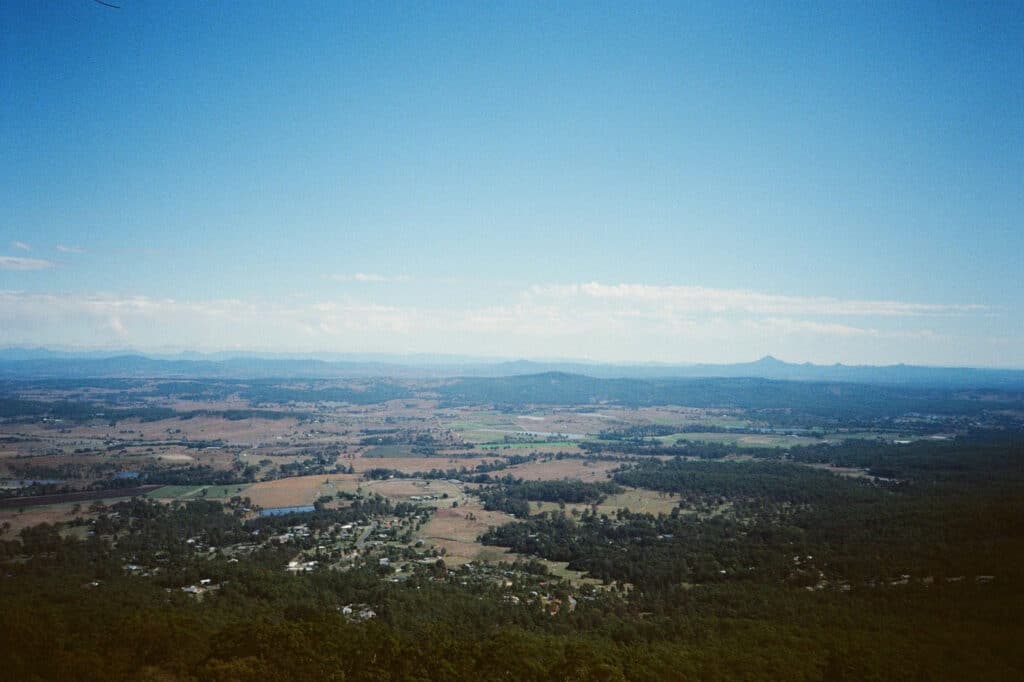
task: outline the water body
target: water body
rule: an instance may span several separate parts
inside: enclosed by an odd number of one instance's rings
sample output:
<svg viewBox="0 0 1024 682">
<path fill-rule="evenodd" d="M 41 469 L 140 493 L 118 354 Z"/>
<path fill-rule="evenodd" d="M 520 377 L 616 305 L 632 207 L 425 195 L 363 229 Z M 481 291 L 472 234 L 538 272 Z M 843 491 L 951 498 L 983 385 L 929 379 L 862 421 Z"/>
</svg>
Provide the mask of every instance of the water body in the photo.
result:
<svg viewBox="0 0 1024 682">
<path fill-rule="evenodd" d="M 280 507 L 272 508 L 266 508 L 259 512 L 259 516 L 275 516 L 296 513 L 306 513 L 313 512 L 315 509 L 313 505 L 305 505 L 301 506 Z"/>
</svg>

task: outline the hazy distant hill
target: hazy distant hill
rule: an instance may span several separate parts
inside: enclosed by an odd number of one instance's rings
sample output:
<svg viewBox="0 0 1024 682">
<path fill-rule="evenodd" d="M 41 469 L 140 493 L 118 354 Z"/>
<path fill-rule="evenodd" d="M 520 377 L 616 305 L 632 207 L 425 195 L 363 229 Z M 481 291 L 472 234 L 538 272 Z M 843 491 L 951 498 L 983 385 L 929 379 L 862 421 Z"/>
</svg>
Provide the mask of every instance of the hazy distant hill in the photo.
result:
<svg viewBox="0 0 1024 682">
<path fill-rule="evenodd" d="M 952 388 L 1024 389 L 1024 370 L 933 367 L 907 365 L 875 366 L 822 365 L 787 363 L 769 356 L 751 363 L 678 365 L 658 364 L 624 365 L 561 361 L 493 361 L 443 356 L 331 355 L 316 356 L 220 353 L 209 355 L 191 353 L 168 357 L 133 354 L 55 352 L 44 349 L 0 349 L 0 377 L 200 377 L 223 378 L 474 377 L 506 377 L 557 372 L 600 378 L 758 378 L 790 381 L 837 382 Z"/>
<path fill-rule="evenodd" d="M 814 381 L 790 381 L 750 377 L 601 378 L 558 372 L 504 377 L 466 377 L 447 382 L 435 390 L 451 406 L 490 403 L 519 409 L 527 405 L 594 405 L 609 404 L 631 407 L 663 405 L 684 405 L 698 407 L 727 407 L 759 410 L 786 407 L 805 415 L 865 419 L 909 413 L 973 415 L 988 410 L 1024 410 L 1024 395 L 1020 391 L 993 389 L 983 391 L 937 387 Z"/>
</svg>

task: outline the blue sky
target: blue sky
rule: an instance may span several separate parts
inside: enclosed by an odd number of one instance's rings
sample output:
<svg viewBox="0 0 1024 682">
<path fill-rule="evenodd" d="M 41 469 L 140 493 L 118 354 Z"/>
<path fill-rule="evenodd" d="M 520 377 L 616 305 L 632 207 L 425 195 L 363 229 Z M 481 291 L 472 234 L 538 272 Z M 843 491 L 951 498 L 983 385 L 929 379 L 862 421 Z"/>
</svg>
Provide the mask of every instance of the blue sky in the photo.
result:
<svg viewBox="0 0 1024 682">
<path fill-rule="evenodd" d="M 87 0 L 47 3 L 13 0 L 0 10 L 0 345 L 102 348 L 440 353 L 623 361 L 730 362 L 771 354 L 793 361 L 1024 366 L 1024 4 L 884 3 L 265 3 L 119 2 L 116 11 Z"/>
</svg>

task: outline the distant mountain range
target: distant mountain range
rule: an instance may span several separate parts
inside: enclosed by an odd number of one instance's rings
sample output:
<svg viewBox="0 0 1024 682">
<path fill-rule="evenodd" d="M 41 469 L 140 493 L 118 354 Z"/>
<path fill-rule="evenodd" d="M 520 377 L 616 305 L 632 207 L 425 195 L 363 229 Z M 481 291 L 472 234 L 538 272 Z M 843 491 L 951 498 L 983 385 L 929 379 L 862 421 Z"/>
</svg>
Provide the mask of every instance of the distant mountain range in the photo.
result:
<svg viewBox="0 0 1024 682">
<path fill-rule="evenodd" d="M 313 356 L 240 353 L 157 355 L 54 351 L 46 349 L 0 348 L 0 378 L 102 378 L 181 377 L 246 379 L 269 378 L 352 378 L 386 377 L 397 378 L 502 377 L 557 372 L 601 378 L 756 378 L 792 381 L 830 382 L 959 388 L 1024 389 L 1024 370 L 917 366 L 911 365 L 867 366 L 798 364 L 784 362 L 770 356 L 749 363 L 676 365 L 664 364 L 608 364 L 568 361 L 496 360 L 447 356 L 412 355 L 323 355 Z"/>
</svg>

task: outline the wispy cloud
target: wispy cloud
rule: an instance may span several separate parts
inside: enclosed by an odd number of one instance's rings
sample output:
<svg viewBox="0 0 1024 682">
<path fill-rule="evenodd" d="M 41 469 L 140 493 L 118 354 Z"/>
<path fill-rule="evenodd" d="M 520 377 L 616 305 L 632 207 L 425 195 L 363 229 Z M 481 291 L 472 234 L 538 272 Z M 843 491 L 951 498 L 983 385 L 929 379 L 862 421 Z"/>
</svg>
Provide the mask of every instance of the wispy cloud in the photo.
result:
<svg viewBox="0 0 1024 682">
<path fill-rule="evenodd" d="M 407 282 L 411 280 L 410 276 L 404 275 L 389 276 L 373 273 L 356 272 L 351 274 L 339 274 L 331 275 L 330 278 L 336 281 L 345 282 L 375 283 L 398 282 Z"/>
<path fill-rule="evenodd" d="M 23 257 L 0 256 L 0 269 L 5 270 L 23 271 L 40 270 L 54 267 L 54 263 L 48 260 Z"/>
<path fill-rule="evenodd" d="M 820 321 L 770 317 L 761 319 L 751 320 L 746 323 L 749 329 L 763 335 L 778 335 L 809 334 L 848 338 L 881 337 L 886 335 L 877 329 L 833 322 L 818 322 Z"/>
<path fill-rule="evenodd" d="M 27 251 L 32 251 L 31 246 L 24 242 L 20 241 L 15 241 L 11 243 L 11 248 L 16 250 Z"/>
<path fill-rule="evenodd" d="M 427 316 L 414 309 L 353 302 L 331 302 L 286 304 L 225 299 L 189 301 L 143 296 L 126 296 L 110 294 L 65 294 L 0 291 L 0 343 L 20 343 L 36 337 L 41 343 L 70 343 L 74 345 L 94 345 L 105 342 L 128 342 L 142 347 L 155 346 L 160 338 L 183 346 L 208 347 L 256 339 L 271 347 L 285 348 L 294 344 L 297 335 L 321 346 L 341 339 L 372 344 L 387 335 L 405 334 L 420 328 Z"/>
<path fill-rule="evenodd" d="M 85 249 L 80 246 L 71 245 L 57 244 L 54 248 L 59 252 L 63 253 L 76 254 L 81 254 L 85 252 Z"/>
<path fill-rule="evenodd" d="M 978 304 L 942 304 L 907 302 L 891 300 L 866 300 L 813 297 L 786 296 L 746 290 L 714 288 L 695 286 L 662 286 L 642 284 L 608 284 L 591 282 L 579 284 L 557 285 L 539 285 L 530 288 L 530 294 L 541 299 L 602 301 L 611 304 L 616 303 L 651 306 L 656 305 L 674 313 L 743 313 L 763 315 L 872 316 L 908 316 L 953 315 L 985 312 L 989 307 Z"/>
<path fill-rule="evenodd" d="M 573 289 L 562 286 L 525 288 L 507 295 L 495 295 L 491 304 L 384 304 L 374 301 L 371 292 L 362 292 L 362 299 L 184 300 L 111 294 L 0 292 L 0 345 L 25 343 L 87 346 L 130 345 L 135 347 L 230 348 L 309 351 L 438 352 L 533 357 L 549 355 L 623 361 L 736 361 L 786 349 L 789 357 L 818 362 L 891 362 L 896 361 L 965 362 L 952 353 L 974 353 L 978 338 L 968 339 L 952 315 L 987 309 L 983 306 L 929 306 L 924 313 L 914 304 L 839 301 L 819 298 L 793 299 L 752 292 L 700 289 L 713 303 L 679 304 L 690 296 L 658 294 L 659 287 L 620 288 L 597 285 Z M 838 316 L 835 309 L 883 311 L 875 317 Z M 980 313 L 970 327 L 981 330 L 991 317 Z M 896 317 L 892 310 L 905 310 L 904 317 Z"/>
</svg>

